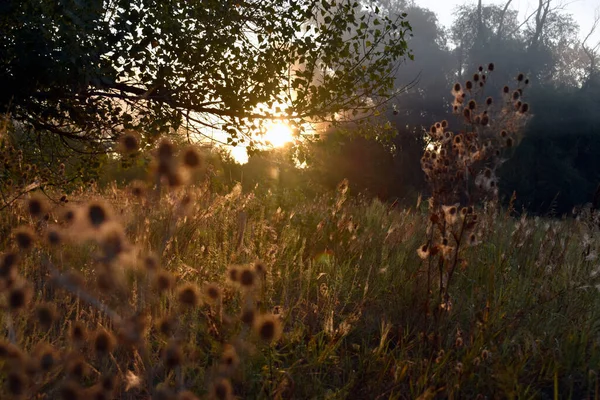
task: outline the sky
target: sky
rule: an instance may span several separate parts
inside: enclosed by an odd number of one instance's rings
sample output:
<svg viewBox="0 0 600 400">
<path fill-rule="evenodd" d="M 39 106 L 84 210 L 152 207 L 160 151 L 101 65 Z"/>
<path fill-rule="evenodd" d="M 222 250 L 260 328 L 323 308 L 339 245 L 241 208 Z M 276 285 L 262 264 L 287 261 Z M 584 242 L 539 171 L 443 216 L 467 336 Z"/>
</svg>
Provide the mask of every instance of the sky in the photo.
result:
<svg viewBox="0 0 600 400">
<path fill-rule="evenodd" d="M 580 34 L 581 38 L 585 37 L 591 28 L 594 21 L 595 12 L 600 12 L 600 0 L 554 0 L 553 4 L 563 4 L 565 12 L 572 14 L 580 26 Z M 434 11 L 437 15 L 439 20 L 444 26 L 449 27 L 453 20 L 453 12 L 456 7 L 463 4 L 476 4 L 477 0 L 415 0 L 416 4 Z M 538 0 L 514 0 L 509 7 L 518 11 L 520 20 L 522 20 L 536 9 L 539 2 Z M 600 40 L 600 25 L 594 35 L 588 40 L 588 44 L 597 44 Z M 483 0 L 483 4 L 506 4 L 506 0 Z"/>
</svg>

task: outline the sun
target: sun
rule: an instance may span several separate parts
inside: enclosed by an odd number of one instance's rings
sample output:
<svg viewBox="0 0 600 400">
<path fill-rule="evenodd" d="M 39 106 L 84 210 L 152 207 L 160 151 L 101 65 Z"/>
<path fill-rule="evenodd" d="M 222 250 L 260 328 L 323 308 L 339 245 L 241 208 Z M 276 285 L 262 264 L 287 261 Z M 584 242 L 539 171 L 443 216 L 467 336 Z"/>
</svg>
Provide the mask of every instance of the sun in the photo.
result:
<svg viewBox="0 0 600 400">
<path fill-rule="evenodd" d="M 290 126 L 283 122 L 269 122 L 266 127 L 266 132 L 263 137 L 264 140 L 270 143 L 273 147 L 277 148 L 282 147 L 294 140 L 294 137 L 292 129 Z"/>
</svg>

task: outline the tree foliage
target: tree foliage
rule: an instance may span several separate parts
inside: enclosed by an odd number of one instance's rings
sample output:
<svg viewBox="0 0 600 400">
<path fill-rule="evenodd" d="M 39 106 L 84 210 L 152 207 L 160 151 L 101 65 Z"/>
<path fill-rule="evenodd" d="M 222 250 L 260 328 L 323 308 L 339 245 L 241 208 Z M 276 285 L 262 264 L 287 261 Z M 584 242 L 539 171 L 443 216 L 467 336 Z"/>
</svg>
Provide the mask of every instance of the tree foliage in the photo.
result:
<svg viewBox="0 0 600 400">
<path fill-rule="evenodd" d="M 90 143 L 112 142 L 124 129 L 137 129 L 156 134 L 174 130 L 185 124 L 203 135 L 213 127 L 227 132 L 231 145 L 249 139 L 264 119 L 285 118 L 297 123 L 332 119 L 338 113 L 351 109 L 373 109 L 390 97 L 395 72 L 401 60 L 410 55 L 405 38 L 410 27 L 403 14 L 391 19 L 376 7 L 366 7 L 360 2 L 309 1 L 219 0 L 196 1 L 180 0 L 58 0 L 8 0 L 0 4 L 0 111 L 40 132 L 50 132 L 63 138 Z"/>
</svg>

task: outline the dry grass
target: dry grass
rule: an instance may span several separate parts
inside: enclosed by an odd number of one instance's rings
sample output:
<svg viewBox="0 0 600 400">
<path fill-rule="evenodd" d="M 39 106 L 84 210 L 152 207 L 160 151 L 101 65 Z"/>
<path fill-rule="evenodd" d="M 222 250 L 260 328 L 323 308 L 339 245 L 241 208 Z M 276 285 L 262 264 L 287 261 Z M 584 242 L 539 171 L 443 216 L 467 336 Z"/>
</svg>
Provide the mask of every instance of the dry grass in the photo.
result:
<svg viewBox="0 0 600 400">
<path fill-rule="evenodd" d="M 309 203 L 242 192 L 238 186 L 225 196 L 210 192 L 209 185 L 190 185 L 186 183 L 202 164 L 202 157 L 189 147 L 180 156 L 169 142 L 160 142 L 147 182 L 136 182 L 129 188 L 88 189 L 55 203 L 36 193 L 1 210 L 0 309 L 0 374 L 2 398 L 94 399 L 295 398 L 409 399 L 454 398 L 598 398 L 600 354 L 600 276 L 597 214 L 587 209 L 576 219 L 559 220 L 510 216 L 489 202 L 477 207 L 435 206 L 427 210 L 395 210 L 379 202 L 350 199 L 344 181 L 335 192 Z M 123 141 L 127 153 L 135 152 L 135 140 Z"/>
</svg>

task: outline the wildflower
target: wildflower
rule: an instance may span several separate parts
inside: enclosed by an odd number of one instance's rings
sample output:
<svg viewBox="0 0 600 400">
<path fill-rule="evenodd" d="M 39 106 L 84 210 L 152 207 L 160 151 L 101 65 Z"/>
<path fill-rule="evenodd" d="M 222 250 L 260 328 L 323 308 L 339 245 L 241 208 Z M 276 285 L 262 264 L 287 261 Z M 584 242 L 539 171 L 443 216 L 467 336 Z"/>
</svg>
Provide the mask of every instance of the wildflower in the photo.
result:
<svg viewBox="0 0 600 400">
<path fill-rule="evenodd" d="M 258 317 L 255 322 L 254 327 L 256 332 L 261 340 L 268 342 L 274 341 L 278 340 L 281 335 L 282 331 L 281 323 L 277 317 L 271 314 L 265 314 Z"/>
</svg>

